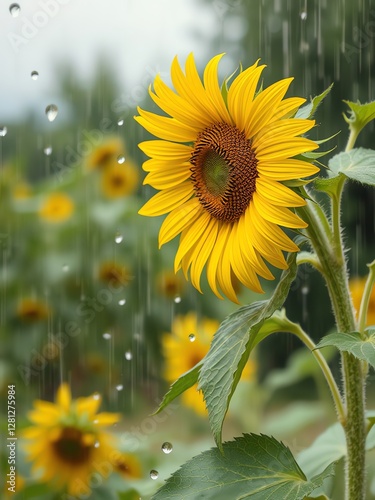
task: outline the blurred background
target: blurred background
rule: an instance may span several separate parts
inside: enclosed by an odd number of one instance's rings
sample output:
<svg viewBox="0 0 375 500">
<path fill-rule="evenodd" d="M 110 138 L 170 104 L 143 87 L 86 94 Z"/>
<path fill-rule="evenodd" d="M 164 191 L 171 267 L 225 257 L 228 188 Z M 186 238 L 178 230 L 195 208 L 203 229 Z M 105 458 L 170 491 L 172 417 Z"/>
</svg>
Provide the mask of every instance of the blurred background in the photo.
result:
<svg viewBox="0 0 375 500">
<path fill-rule="evenodd" d="M 162 218 L 141 218 L 136 212 L 153 193 L 152 187 L 142 187 L 144 157 L 136 145 L 149 137 L 133 120 L 138 105 L 150 110 L 156 109 L 146 93 L 157 73 L 170 84 L 170 64 L 177 53 L 181 64 L 193 51 L 200 74 L 208 60 L 219 52 L 226 52 L 220 67 L 220 79 L 230 75 L 241 63 L 245 68 L 259 58 L 265 63 L 264 86 L 284 77 L 295 76 L 289 95 L 315 96 L 334 83 L 333 89 L 317 112 L 313 140 L 336 135 L 322 148 L 342 150 L 349 134 L 341 114 L 347 110 L 343 99 L 366 102 L 374 99 L 375 2 L 368 0 L 212 0 L 134 0 L 95 2 L 84 0 L 31 0 L 17 3 L 3 2 L 0 8 L 1 41 L 0 114 L 0 380 L 2 428 L 6 429 L 6 394 L 8 383 L 17 385 L 17 427 L 27 426 L 27 413 L 36 398 L 52 400 L 61 381 L 69 382 L 74 397 L 102 393 L 104 410 L 121 412 L 123 418 L 116 431 L 119 442 L 137 454 L 142 466 L 141 477 L 128 484 L 136 497 L 149 498 L 168 475 L 186 460 L 213 444 L 204 410 L 189 399 L 179 399 L 158 420 L 151 416 L 169 385 L 170 362 L 181 363 L 181 374 L 190 367 L 183 353 L 203 356 L 210 340 L 203 340 L 204 319 L 220 322 L 238 306 L 216 298 L 205 284 L 203 296 L 172 271 L 177 241 L 158 251 L 157 237 Z M 335 418 L 330 399 L 314 363 L 291 337 L 281 333 L 262 343 L 233 400 L 224 431 L 225 440 L 246 431 L 271 433 L 298 453 Z M 366 275 L 366 262 L 373 260 L 374 236 L 374 193 L 358 184 L 346 189 L 343 215 L 351 275 L 357 278 Z M 299 272 L 285 307 L 290 318 L 301 323 L 317 342 L 334 324 L 322 279 L 304 266 Z M 374 123 L 360 137 L 357 146 L 374 147 Z M 19 448 L 19 472 L 30 485 L 34 480 Z M 242 304 L 259 298 L 244 289 L 239 294 Z M 173 453 L 163 454 L 160 446 L 166 441 L 173 443 Z M 327 355 L 338 374 L 338 363 L 332 352 Z M 125 492 L 127 484 L 117 482 L 112 489 Z M 182 333 L 175 351 L 167 339 L 179 337 Z M 33 498 L 26 488 L 19 498 Z M 326 165 L 334 150 L 321 160 Z M 198 345 L 200 333 L 205 347 Z M 150 469 L 159 473 L 150 478 Z M 272 283 L 265 287 L 271 293 Z"/>
</svg>

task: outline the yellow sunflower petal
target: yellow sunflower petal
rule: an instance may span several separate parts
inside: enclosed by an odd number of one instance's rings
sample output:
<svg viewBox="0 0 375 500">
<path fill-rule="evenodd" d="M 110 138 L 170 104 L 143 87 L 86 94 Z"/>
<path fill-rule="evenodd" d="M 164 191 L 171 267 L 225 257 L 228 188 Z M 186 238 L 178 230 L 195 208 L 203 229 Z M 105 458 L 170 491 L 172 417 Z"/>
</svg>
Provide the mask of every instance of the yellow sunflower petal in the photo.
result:
<svg viewBox="0 0 375 500">
<path fill-rule="evenodd" d="M 121 413 L 116 413 L 102 412 L 96 415 L 95 416 L 94 423 L 99 426 L 106 426 L 104 427 L 110 426 L 118 422 L 121 418 Z"/>
<path fill-rule="evenodd" d="M 140 116 L 136 116 L 135 120 L 143 126 L 148 131 L 155 136 L 168 141 L 187 142 L 194 141 L 196 137 L 196 130 L 193 129 L 175 119 L 157 115 L 153 113 L 143 110 L 138 107 L 137 109 Z"/>
<path fill-rule="evenodd" d="M 37 400 L 33 402 L 35 410 L 45 413 L 49 415 L 51 419 L 60 417 L 59 416 L 61 412 L 59 408 L 56 404 L 46 401 L 41 400 Z"/>
<path fill-rule="evenodd" d="M 170 161 L 175 160 L 183 162 L 189 159 L 192 151 L 192 147 L 183 144 L 179 144 L 162 140 L 151 140 L 139 143 L 138 147 L 148 156 L 156 159 Z"/>
<path fill-rule="evenodd" d="M 279 225 L 291 228 L 302 228 L 307 227 L 307 224 L 295 214 L 288 209 L 283 207 L 276 207 L 270 203 L 257 192 L 255 192 L 253 196 L 253 202 L 259 214 L 264 218 L 269 221 Z"/>
<path fill-rule="evenodd" d="M 273 119 L 274 111 L 279 105 L 290 85 L 293 79 L 294 78 L 287 78 L 271 85 L 257 95 L 249 108 L 249 114 L 245 129 L 246 137 L 250 138 L 256 135 L 262 127 L 264 127 L 277 118 Z"/>
<path fill-rule="evenodd" d="M 67 383 L 62 383 L 64 384 L 61 384 L 57 391 L 56 398 L 56 402 L 57 404 L 63 411 L 68 412 L 70 408 L 71 402 L 71 394 L 69 386 Z"/>
<path fill-rule="evenodd" d="M 256 155 L 258 160 L 270 160 L 285 159 L 292 156 L 295 156 L 304 152 L 311 151 L 319 147 L 317 144 L 311 140 L 300 137 L 295 138 L 286 138 L 282 141 L 271 142 L 273 140 L 266 141 L 259 146 L 253 146 L 257 151 Z"/>
<path fill-rule="evenodd" d="M 271 160 L 265 159 L 258 162 L 257 169 L 260 175 L 266 178 L 275 179 L 281 181 L 300 178 L 308 177 L 317 173 L 320 170 L 316 166 L 308 162 L 294 159 Z"/>
<path fill-rule="evenodd" d="M 258 142 L 260 151 L 262 145 L 267 141 L 274 141 L 280 138 L 284 139 L 297 136 L 305 133 L 315 126 L 315 120 L 289 119 L 284 119 L 272 123 L 261 129 L 253 140 L 254 148 Z"/>
<path fill-rule="evenodd" d="M 193 198 L 170 212 L 163 222 L 159 232 L 159 248 L 166 243 L 174 238 L 193 223 L 200 215 L 202 211 L 202 208 L 197 198 Z"/>
<path fill-rule="evenodd" d="M 237 296 L 233 286 L 232 277 L 232 269 L 229 252 L 221 252 L 221 255 L 218 264 L 217 273 L 217 277 L 218 283 L 221 289 L 228 298 L 233 302 L 239 304 Z"/>
<path fill-rule="evenodd" d="M 181 234 L 179 246 L 175 257 L 174 268 L 176 273 L 181 266 L 181 261 L 185 255 L 200 238 L 203 237 L 205 230 L 210 219 L 210 214 L 202 209 L 197 220 L 193 221 L 195 222 L 187 228 L 183 230 Z"/>
<path fill-rule="evenodd" d="M 224 102 L 221 91 L 218 81 L 218 65 L 220 60 L 224 54 L 219 54 L 211 59 L 207 65 L 204 72 L 204 86 L 208 95 L 209 95 L 215 109 L 219 115 L 220 121 L 227 123 L 232 123 L 232 121 L 227 108 Z"/>
<path fill-rule="evenodd" d="M 263 235 L 272 245 L 283 250 L 291 252 L 295 252 L 299 250 L 298 246 L 289 238 L 279 226 L 268 221 L 260 216 L 256 211 L 256 207 L 252 204 L 251 210 L 254 212 L 252 218 L 251 216 L 252 225 L 258 233 Z"/>
<path fill-rule="evenodd" d="M 300 106 L 306 102 L 306 99 L 297 97 L 292 97 L 290 98 L 284 99 L 274 111 L 273 119 L 279 119 L 288 118 L 294 115 Z"/>
<path fill-rule="evenodd" d="M 256 182 L 256 187 L 257 191 L 261 196 L 270 201 L 271 204 L 279 206 L 288 207 L 293 207 L 304 206 L 306 203 L 306 201 L 293 191 L 279 182 L 272 181 L 271 179 L 264 180 L 261 176 Z"/>
<path fill-rule="evenodd" d="M 207 278 L 210 286 L 213 291 L 218 298 L 223 299 L 222 295 L 219 293 L 217 285 L 217 270 L 219 261 L 222 254 L 227 243 L 227 241 L 231 231 L 231 227 L 230 224 L 223 224 L 219 225 L 216 243 L 215 247 L 215 251 L 211 253 L 207 265 Z"/>
<path fill-rule="evenodd" d="M 79 415 L 86 414 L 91 418 L 96 414 L 101 403 L 101 397 L 98 395 L 94 395 L 92 396 L 79 398 L 75 400 L 75 406 L 77 411 Z"/>
<path fill-rule="evenodd" d="M 234 122 L 239 130 L 244 131 L 246 126 L 247 117 L 249 116 L 249 109 L 252 103 L 259 80 L 259 79 L 263 70 L 266 66 L 262 65 L 257 68 L 258 60 L 254 65 L 241 72 L 235 79 L 228 90 L 228 108 L 230 113 L 233 118 Z"/>
<path fill-rule="evenodd" d="M 176 208 L 186 202 L 193 194 L 194 189 L 190 182 L 185 182 L 180 185 L 172 188 L 161 191 L 155 195 L 139 210 L 139 214 L 143 215 L 154 216 L 162 215 Z"/>
<path fill-rule="evenodd" d="M 176 170 L 175 168 L 172 169 L 167 169 L 161 170 L 154 172 L 149 173 L 145 178 L 143 182 L 144 186 L 146 184 L 152 185 L 154 188 L 159 190 L 172 188 L 180 184 L 185 181 L 189 178 L 191 174 L 190 170 L 185 168 Z"/>
</svg>

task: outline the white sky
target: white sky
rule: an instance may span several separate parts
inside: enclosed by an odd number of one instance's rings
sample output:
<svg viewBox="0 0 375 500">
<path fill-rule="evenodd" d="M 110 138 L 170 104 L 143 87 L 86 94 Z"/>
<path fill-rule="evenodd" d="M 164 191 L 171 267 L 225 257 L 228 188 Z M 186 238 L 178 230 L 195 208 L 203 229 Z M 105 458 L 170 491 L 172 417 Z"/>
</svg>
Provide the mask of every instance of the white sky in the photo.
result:
<svg viewBox="0 0 375 500">
<path fill-rule="evenodd" d="M 56 62 L 65 58 L 75 65 L 77 77 L 88 78 L 95 66 L 99 54 L 105 53 L 117 69 L 119 77 L 128 87 L 136 86 L 150 71 L 168 73 L 173 57 L 178 54 L 182 62 L 191 50 L 196 54 L 196 61 L 207 62 L 207 50 L 197 33 L 209 38 L 221 26 L 222 10 L 216 0 L 204 8 L 194 0 L 25 0 L 19 2 L 21 10 L 17 17 L 12 17 L 8 8 L 12 2 L 2 1 L 0 8 L 0 125 L 6 125 L 6 121 L 18 116 L 28 109 L 53 102 Z M 39 71 L 39 80 L 33 81 L 30 75 L 33 70 Z"/>
</svg>

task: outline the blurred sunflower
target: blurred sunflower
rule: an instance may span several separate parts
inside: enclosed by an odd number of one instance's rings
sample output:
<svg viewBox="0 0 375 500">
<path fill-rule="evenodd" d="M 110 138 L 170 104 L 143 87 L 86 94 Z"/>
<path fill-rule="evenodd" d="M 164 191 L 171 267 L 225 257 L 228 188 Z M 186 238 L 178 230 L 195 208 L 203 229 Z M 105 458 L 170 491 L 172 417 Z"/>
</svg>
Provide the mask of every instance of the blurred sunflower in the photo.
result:
<svg viewBox="0 0 375 500">
<path fill-rule="evenodd" d="M 132 162 L 127 160 L 125 163 L 118 163 L 117 161 L 111 164 L 103 171 L 101 183 L 102 193 L 109 198 L 117 198 L 132 194 L 135 190 L 138 184 L 139 176 L 136 166 Z"/>
<path fill-rule="evenodd" d="M 175 273 L 171 270 L 165 270 L 157 275 L 156 280 L 156 284 L 158 292 L 165 297 L 172 299 L 179 296 L 183 293 L 185 287 L 185 283 L 180 275 Z"/>
<path fill-rule="evenodd" d="M 177 316 L 172 323 L 172 331 L 162 336 L 162 351 L 165 361 L 164 377 L 168 383 L 173 383 L 183 374 L 195 366 L 208 352 L 213 336 L 218 329 L 220 324 L 217 320 L 206 318 L 198 319 L 196 313 L 191 312 L 183 316 Z M 181 396 L 182 403 L 193 409 L 199 414 L 206 415 L 207 413 L 202 393 L 197 391 L 197 384 L 183 393 Z M 241 379 L 248 380 L 253 377 L 255 370 L 255 365 L 254 361 L 250 359 L 243 370 Z"/>
<path fill-rule="evenodd" d="M 22 201 L 27 199 L 30 198 L 31 192 L 32 192 L 31 188 L 29 184 L 25 182 L 18 182 L 13 189 L 13 199 L 18 201 Z"/>
<path fill-rule="evenodd" d="M 175 57 L 170 70 L 175 93 L 156 75 L 153 92 L 150 88 L 150 97 L 169 117 L 161 116 L 138 108 L 139 115 L 134 118 L 149 132 L 161 139 L 142 142 L 139 147 L 150 159 L 142 165 L 148 173 L 144 181 L 160 191 L 141 208 L 140 214 L 150 216 L 169 214 L 162 224 L 159 235 L 159 247 L 181 233 L 179 246 L 175 260 L 175 271 L 182 267 L 187 278 L 189 269 L 192 283 L 200 291 L 200 277 L 206 263 L 208 281 L 215 294 L 222 299 L 218 287 L 233 301 L 238 302 L 232 280 L 232 272 L 247 287 L 256 292 L 263 292 L 257 275 L 267 279 L 274 279 L 264 260 L 278 268 L 285 269 L 287 264 L 282 251 L 296 252 L 298 248 L 279 226 L 295 229 L 307 226 L 290 208 L 304 205 L 305 201 L 282 182 L 309 176 L 318 172 L 316 167 L 295 157 L 318 147 L 316 143 L 300 136 L 311 129 L 315 121 L 291 118 L 305 100 L 298 97 L 283 99 L 293 79 L 284 79 L 257 93 L 258 81 L 265 66 L 256 63 L 236 76 L 228 89 L 226 80 L 221 91 L 216 70 L 222 55 L 215 56 L 206 66 L 202 84 L 192 54 L 187 58 L 185 75 Z"/>
<path fill-rule="evenodd" d="M 103 169 L 114 162 L 118 157 L 124 153 L 124 146 L 121 140 L 117 138 L 109 138 L 100 145 L 96 147 L 93 151 L 88 157 L 86 161 L 86 167 L 90 170 L 99 169 Z"/>
<path fill-rule="evenodd" d="M 133 479 L 140 478 L 142 475 L 142 471 L 140 463 L 138 459 L 133 455 L 126 453 L 121 453 L 119 452 L 115 454 L 114 453 L 112 461 L 114 466 L 114 470 L 125 478 L 128 479 L 132 478 Z"/>
<path fill-rule="evenodd" d="M 25 298 L 19 301 L 16 312 L 17 315 L 22 321 L 31 323 L 36 322 L 43 320 L 47 318 L 50 311 L 49 307 L 43 302 L 37 299 L 32 298 L 28 297 L 30 298 Z"/>
<path fill-rule="evenodd" d="M 69 386 L 64 383 L 58 389 L 55 403 L 39 400 L 34 401 L 34 409 L 27 415 L 34 425 L 25 429 L 23 435 L 27 442 L 25 448 L 28 460 L 33 462 L 32 472 L 41 471 L 40 481 L 50 483 L 52 488 L 65 489 L 70 495 L 88 495 L 90 491 L 89 483 L 91 474 L 98 471 L 98 467 L 108 463 L 109 457 L 114 456 L 117 452 L 113 446 L 113 437 L 101 429 L 119 421 L 120 415 L 113 413 L 97 413 L 101 400 L 99 395 L 72 400 Z"/>
<path fill-rule="evenodd" d="M 351 279 L 349 283 L 350 291 L 352 296 L 353 302 L 354 307 L 358 315 L 365 286 L 368 277 L 357 277 Z M 375 287 L 374 287 L 371 294 L 368 308 L 367 313 L 367 317 L 366 326 L 370 326 L 375 325 Z"/>
<path fill-rule="evenodd" d="M 116 287 L 120 285 L 124 286 L 128 285 L 133 278 L 129 268 L 124 265 L 117 263 L 113 261 L 106 261 L 101 263 L 98 272 L 98 276 L 100 280 L 108 284 L 116 285 Z"/>
<path fill-rule="evenodd" d="M 74 203 L 70 197 L 66 194 L 61 192 L 57 192 L 49 195 L 45 198 L 39 210 L 39 214 L 42 219 L 48 222 L 53 223 L 59 223 L 68 220 L 71 216 L 74 210 Z"/>
</svg>

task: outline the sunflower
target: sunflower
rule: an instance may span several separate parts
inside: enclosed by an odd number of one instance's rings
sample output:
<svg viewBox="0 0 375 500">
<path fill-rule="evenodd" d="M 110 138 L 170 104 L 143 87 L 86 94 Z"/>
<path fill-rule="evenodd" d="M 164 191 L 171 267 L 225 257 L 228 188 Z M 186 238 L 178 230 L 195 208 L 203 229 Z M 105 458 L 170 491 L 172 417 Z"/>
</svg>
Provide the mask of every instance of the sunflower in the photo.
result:
<svg viewBox="0 0 375 500">
<path fill-rule="evenodd" d="M 367 279 L 366 277 L 357 277 L 351 279 L 349 283 L 350 290 L 352 297 L 355 310 L 359 312 L 361 302 L 365 286 Z M 367 317 L 366 326 L 375 325 L 375 286 L 371 293 L 367 313 Z"/>
<path fill-rule="evenodd" d="M 123 477 L 127 479 L 133 479 L 140 478 L 142 474 L 141 466 L 139 460 L 134 456 L 127 453 L 119 452 L 113 455 L 114 470 Z"/>
<path fill-rule="evenodd" d="M 125 196 L 133 193 L 137 187 L 139 178 L 137 168 L 132 162 L 127 160 L 125 163 L 112 162 L 103 172 L 102 176 L 101 185 L 102 191 L 105 196 L 109 198 L 116 198 Z"/>
<path fill-rule="evenodd" d="M 43 302 L 37 299 L 32 298 L 28 297 L 23 299 L 18 303 L 17 308 L 17 315 L 22 321 L 30 323 L 38 322 L 47 318 L 50 311 L 49 307 Z"/>
<path fill-rule="evenodd" d="M 100 145 L 96 147 L 93 151 L 88 157 L 86 161 L 86 166 L 88 170 L 104 169 L 120 156 L 124 154 L 124 146 L 121 140 L 117 138 L 109 138 Z"/>
<path fill-rule="evenodd" d="M 74 203 L 70 197 L 66 194 L 62 192 L 57 192 L 49 195 L 45 198 L 40 208 L 39 213 L 40 217 L 46 221 L 52 223 L 59 223 L 68 220 L 71 216 L 74 210 Z"/>
<path fill-rule="evenodd" d="M 156 285 L 158 292 L 167 298 L 173 299 L 179 296 L 183 293 L 185 287 L 185 283 L 180 275 L 175 273 L 171 270 L 165 270 L 157 275 L 156 280 Z"/>
<path fill-rule="evenodd" d="M 162 350 L 165 361 L 164 377 L 167 382 L 171 383 L 178 379 L 181 375 L 195 366 L 208 352 L 213 336 L 218 329 L 220 324 L 217 320 L 206 318 L 198 319 L 196 313 L 191 312 L 183 316 L 177 316 L 172 323 L 172 331 L 162 336 Z M 199 414 L 206 415 L 206 409 L 202 394 L 197 391 L 197 385 L 185 391 L 181 397 L 184 404 L 193 409 Z M 249 360 L 242 373 L 242 379 L 251 379 L 255 371 L 255 364 L 253 360 Z"/>
<path fill-rule="evenodd" d="M 28 460 L 33 462 L 32 472 L 40 471 L 39 481 L 47 482 L 58 489 L 65 489 L 70 495 L 88 495 L 90 491 L 90 477 L 95 472 L 106 477 L 114 470 L 114 458 L 118 454 L 112 443 L 112 436 L 102 429 L 119 421 L 119 414 L 111 413 L 97 413 L 101 400 L 100 396 L 96 394 L 90 397 L 72 400 L 69 386 L 64 383 L 58 389 L 55 403 L 38 400 L 34 401 L 34 409 L 27 415 L 34 425 L 23 430 L 23 436 L 26 440 L 25 448 Z"/>
<path fill-rule="evenodd" d="M 98 272 L 98 276 L 100 280 L 108 284 L 115 285 L 117 289 L 120 285 L 125 286 L 129 284 L 133 278 L 129 269 L 124 265 L 117 263 L 113 261 L 106 261 L 101 263 Z"/>
<path fill-rule="evenodd" d="M 141 208 L 140 215 L 156 216 L 168 213 L 159 231 L 159 247 L 180 234 L 180 241 L 174 264 L 175 271 L 182 268 L 187 279 L 189 273 L 193 284 L 201 292 L 200 279 L 204 266 L 207 265 L 207 277 L 211 288 L 218 297 L 222 298 L 220 290 L 233 301 L 237 302 L 232 275 L 236 276 L 245 286 L 257 292 L 263 292 L 258 276 L 268 279 L 274 278 L 265 261 L 280 269 L 288 268 L 283 251 L 296 252 L 298 248 L 279 226 L 295 229 L 307 226 L 290 208 L 304 206 L 305 201 L 283 182 L 316 174 L 318 168 L 295 157 L 318 147 L 315 142 L 301 136 L 314 126 L 314 120 L 292 118 L 296 111 L 306 100 L 298 97 L 283 99 L 293 78 L 283 79 L 257 93 L 257 87 L 264 65 L 258 66 L 258 61 L 234 78 L 228 89 L 226 80 L 220 90 L 217 73 L 218 64 L 222 55 L 215 56 L 207 65 L 202 82 L 197 72 L 192 53 L 187 60 L 184 74 L 176 57 L 170 70 L 175 93 L 157 76 L 154 82 L 154 90 L 150 89 L 150 97 L 170 117 L 158 115 L 138 108 L 137 122 L 159 139 L 142 142 L 139 147 L 150 159 L 143 164 L 143 169 L 148 173 L 144 181 L 160 191 Z"/>
</svg>

